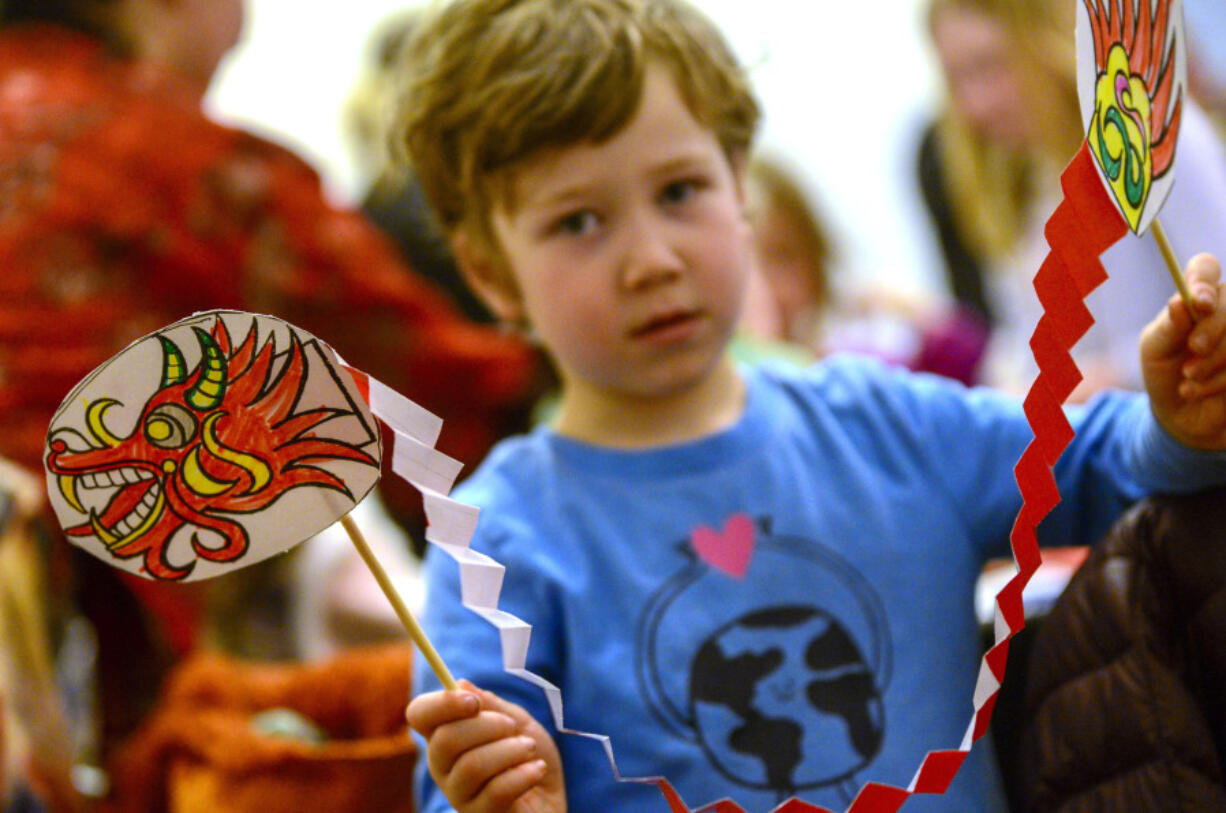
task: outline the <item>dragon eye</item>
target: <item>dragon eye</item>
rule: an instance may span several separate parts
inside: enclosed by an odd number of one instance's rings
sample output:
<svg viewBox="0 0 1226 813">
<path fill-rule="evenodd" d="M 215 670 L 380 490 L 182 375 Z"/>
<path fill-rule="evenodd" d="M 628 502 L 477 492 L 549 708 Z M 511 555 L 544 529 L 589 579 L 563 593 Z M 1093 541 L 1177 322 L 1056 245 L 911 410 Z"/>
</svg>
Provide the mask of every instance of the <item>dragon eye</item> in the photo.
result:
<svg viewBox="0 0 1226 813">
<path fill-rule="evenodd" d="M 196 418 L 186 407 L 178 404 L 164 404 L 153 409 L 145 419 L 144 432 L 147 439 L 155 446 L 166 449 L 182 448 L 195 436 L 198 426 Z"/>
</svg>

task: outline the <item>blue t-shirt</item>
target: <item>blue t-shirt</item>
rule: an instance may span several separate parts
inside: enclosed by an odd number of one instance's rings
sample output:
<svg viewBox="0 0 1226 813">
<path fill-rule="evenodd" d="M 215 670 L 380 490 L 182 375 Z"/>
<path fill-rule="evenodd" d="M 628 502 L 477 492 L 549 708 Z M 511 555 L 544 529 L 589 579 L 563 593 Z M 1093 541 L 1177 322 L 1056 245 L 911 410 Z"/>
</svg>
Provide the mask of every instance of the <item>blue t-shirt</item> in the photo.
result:
<svg viewBox="0 0 1226 813">
<path fill-rule="evenodd" d="M 745 413 L 733 427 L 695 442 L 627 452 L 575 442 L 545 428 L 501 444 L 454 496 L 483 510 L 472 546 L 507 566 L 499 607 L 533 625 L 526 667 L 561 688 L 567 728 L 609 735 L 622 776 L 665 776 L 693 808 L 727 797 L 751 812 L 770 810 L 789 796 L 841 811 L 867 780 L 907 786 L 928 750 L 958 748 L 971 717 L 973 689 L 981 654 L 973 608 L 974 585 L 986 558 L 1008 554 L 1008 534 L 1021 503 L 1011 468 L 1033 436 L 1017 399 L 848 357 L 805 369 L 748 369 Z M 1063 501 L 1041 527 L 1047 543 L 1082 543 L 1096 539 L 1129 503 L 1150 490 L 1191 490 L 1224 479 L 1223 457 L 1185 451 L 1155 425 L 1144 397 L 1110 393 L 1069 414 L 1078 433 L 1055 469 Z M 426 564 L 428 589 L 423 624 L 452 672 L 525 707 L 554 731 L 542 691 L 504 672 L 497 630 L 461 605 L 456 563 L 433 548 Z M 616 780 L 598 741 L 559 734 L 571 810 L 609 813 L 666 813 L 668 806 L 655 788 Z M 992 756 L 981 740 L 944 796 L 912 798 L 906 810 L 1004 810 Z M 450 810 L 420 762 L 423 813 Z M 434 690 L 438 682 L 421 663 L 417 690 Z"/>
</svg>

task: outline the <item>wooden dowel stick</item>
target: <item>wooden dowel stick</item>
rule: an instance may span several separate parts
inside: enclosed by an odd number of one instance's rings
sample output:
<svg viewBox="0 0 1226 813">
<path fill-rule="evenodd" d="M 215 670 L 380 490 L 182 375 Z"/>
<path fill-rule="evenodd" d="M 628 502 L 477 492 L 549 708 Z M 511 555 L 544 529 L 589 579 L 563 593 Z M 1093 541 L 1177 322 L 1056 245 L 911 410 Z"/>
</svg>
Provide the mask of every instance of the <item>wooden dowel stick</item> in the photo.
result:
<svg viewBox="0 0 1226 813">
<path fill-rule="evenodd" d="M 1150 230 L 1166 263 L 1168 270 L 1181 297 L 1193 319 L 1197 319 L 1197 312 L 1193 304 L 1192 296 L 1182 272 L 1181 267 L 1167 236 L 1159 220 L 1155 218 L 1152 223 Z"/>
<path fill-rule="evenodd" d="M 455 690 L 457 685 L 449 670 L 395 588 L 382 565 L 369 546 L 357 525 L 350 515 L 346 515 L 341 518 L 341 522 L 356 548 L 390 602 L 400 620 L 446 690 Z"/>
</svg>

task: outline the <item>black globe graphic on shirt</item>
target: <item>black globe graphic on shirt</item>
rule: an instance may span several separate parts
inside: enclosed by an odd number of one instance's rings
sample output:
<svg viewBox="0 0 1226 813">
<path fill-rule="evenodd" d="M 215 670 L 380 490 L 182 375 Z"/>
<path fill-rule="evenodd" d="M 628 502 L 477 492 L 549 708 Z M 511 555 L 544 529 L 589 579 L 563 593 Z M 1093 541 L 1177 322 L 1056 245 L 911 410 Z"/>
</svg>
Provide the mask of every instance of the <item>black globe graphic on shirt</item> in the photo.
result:
<svg viewBox="0 0 1226 813">
<path fill-rule="evenodd" d="M 706 641 L 695 656 L 690 678 L 691 717 L 704 748 L 719 771 L 740 784 L 764 789 L 791 790 L 824 785 L 862 769 L 878 751 L 883 731 L 881 700 L 873 675 L 851 637 L 830 615 L 811 607 L 792 606 L 757 611 L 732 622 Z"/>
<path fill-rule="evenodd" d="M 751 558 L 742 579 L 710 565 L 696 554 L 688 539 L 676 543 L 678 569 L 660 583 L 639 619 L 636 646 L 636 668 L 641 696 L 664 731 L 701 749 L 713 771 L 739 787 L 772 794 L 781 801 L 799 792 L 821 793 L 829 803 L 849 803 L 858 789 L 858 775 L 880 755 L 888 731 L 883 696 L 892 675 L 892 650 L 884 609 L 875 590 L 841 554 L 809 538 L 772 532 L 770 520 L 758 519 Z"/>
</svg>

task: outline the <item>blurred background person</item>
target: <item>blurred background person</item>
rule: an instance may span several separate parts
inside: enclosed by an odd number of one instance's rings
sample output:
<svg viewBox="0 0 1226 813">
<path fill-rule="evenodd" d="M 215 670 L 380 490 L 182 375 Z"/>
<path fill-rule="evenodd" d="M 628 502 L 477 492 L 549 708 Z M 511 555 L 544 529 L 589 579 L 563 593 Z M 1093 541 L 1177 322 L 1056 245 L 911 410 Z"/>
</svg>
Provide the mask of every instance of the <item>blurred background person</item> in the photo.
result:
<svg viewBox="0 0 1226 813">
<path fill-rule="evenodd" d="M 1042 229 L 1062 197 L 1058 176 L 1079 147 L 1084 134 L 1077 92 L 1074 32 L 1076 0 L 930 0 L 926 12 L 927 30 L 945 80 L 947 100 L 923 134 L 918 151 L 918 181 L 942 250 L 950 296 L 984 320 L 989 330 L 980 366 L 982 382 L 1024 393 L 1036 373 L 1028 342 L 1041 310 L 1031 282 L 1048 250 Z M 1140 387 L 1134 336 L 1174 290 L 1153 237 L 1129 235 L 1102 256 L 1110 280 L 1088 296 L 1087 303 L 1097 322 L 1073 350 L 1085 379 L 1074 398 L 1082 398 L 1103 386 Z M 1185 93 L 1174 189 L 1160 217 L 1177 253 L 1205 250 L 1219 253 L 1226 249 L 1226 152 L 1202 110 Z"/>
<path fill-rule="evenodd" d="M 797 169 L 779 155 L 759 153 L 749 162 L 746 180 L 747 210 L 754 229 L 757 269 L 747 301 L 744 329 L 750 337 L 800 348 L 811 361 L 833 352 L 860 352 L 914 369 L 939 373 L 968 383 L 975 379 L 976 352 L 982 342 L 983 329 L 978 320 L 915 297 L 901 295 L 880 285 L 864 285 L 841 269 L 833 231 Z"/>
<path fill-rule="evenodd" d="M 434 224 L 415 173 L 400 156 L 392 156 L 389 129 L 396 98 L 396 69 L 404 46 L 423 12 L 423 8 L 410 8 L 386 17 L 374 30 L 368 43 L 361 73 L 345 105 L 345 127 L 353 156 L 365 180 L 361 205 L 362 211 L 393 240 L 416 271 L 439 285 L 464 315 L 478 323 L 494 324 L 494 317 L 462 281 L 449 248 Z"/>
<path fill-rule="evenodd" d="M 36 811 L 45 805 L 56 811 L 78 810 L 80 797 L 73 785 L 74 760 L 79 756 L 69 745 L 88 738 L 89 732 L 80 729 L 81 717 L 72 717 L 57 687 L 57 664 L 52 660 L 45 636 L 50 590 L 41 548 L 48 542 L 42 520 L 45 508 L 42 482 L 25 469 L 0 458 L 0 653 L 0 800 L 0 811 Z M 70 642 L 64 649 L 76 650 L 71 657 L 79 657 L 80 647 Z M 62 640 L 73 638 L 70 631 Z"/>
<path fill-rule="evenodd" d="M 751 298 L 748 318 L 751 331 L 765 338 L 790 342 L 806 349 L 816 358 L 824 353 L 824 322 L 834 296 L 832 273 L 835 258 L 832 238 L 794 170 L 777 157 L 758 154 L 749 164 L 746 181 L 747 205 L 754 232 L 758 274 L 755 283 L 762 295 Z"/>
<path fill-rule="evenodd" d="M 4 0 L 0 10 L 0 406 L 0 455 L 42 480 L 42 451 L 48 424 L 60 402 L 80 379 L 133 340 L 198 310 L 231 308 L 272 314 L 310 331 L 335 347 L 348 360 L 445 418 L 439 448 L 467 464 L 475 464 L 512 419 L 534 401 L 539 387 L 534 354 L 524 343 L 475 324 L 457 311 L 439 288 L 420 277 L 364 216 L 329 204 L 313 169 L 279 145 L 209 119 L 200 104 L 219 64 L 240 37 L 245 12 L 242 0 Z M 284 571 L 300 550 L 211 582 L 163 585 L 121 573 L 64 541 L 54 517 L 42 517 L 38 565 L 45 573 L 43 644 L 53 665 L 80 658 L 57 676 L 61 695 L 97 700 L 71 707 L 73 730 L 92 732 L 92 742 L 54 745 L 98 767 L 145 716 L 167 671 L 185 654 L 211 639 L 253 656 L 292 657 L 297 653 L 284 626 L 293 589 Z M 395 518 L 366 532 L 408 558 L 404 533 L 419 539 L 424 522 L 417 492 L 394 477 L 384 477 L 382 491 Z M 248 635 L 263 610 L 275 616 L 269 634 Z M 88 794 L 103 792 L 98 785 L 76 788 Z"/>
<path fill-rule="evenodd" d="M 405 57 L 404 48 L 425 9 L 419 6 L 398 11 L 378 22 L 368 40 L 361 71 L 344 105 L 343 122 L 351 153 L 364 179 L 360 193 L 362 212 L 392 240 L 415 271 L 448 295 L 458 312 L 476 324 L 502 331 L 510 342 L 515 334 L 531 354 L 534 378 L 540 382 L 538 402 L 507 411 L 501 420 L 488 426 L 490 432 L 500 437 L 521 432 L 551 410 L 556 379 L 543 353 L 537 349 L 528 331 L 513 332 L 498 322 L 462 279 L 450 247 L 435 223 L 417 175 L 401 150 L 394 152 L 392 127 L 396 106 L 400 99 L 397 68 Z"/>
</svg>

